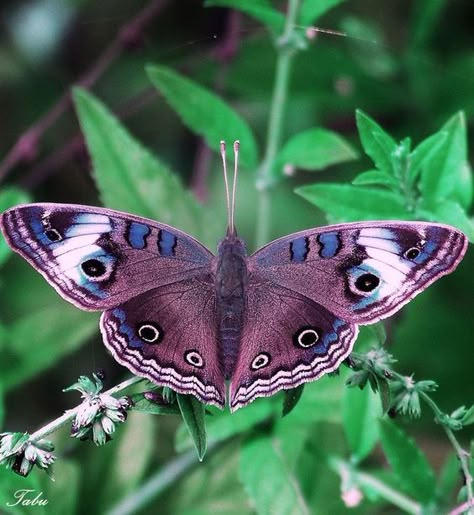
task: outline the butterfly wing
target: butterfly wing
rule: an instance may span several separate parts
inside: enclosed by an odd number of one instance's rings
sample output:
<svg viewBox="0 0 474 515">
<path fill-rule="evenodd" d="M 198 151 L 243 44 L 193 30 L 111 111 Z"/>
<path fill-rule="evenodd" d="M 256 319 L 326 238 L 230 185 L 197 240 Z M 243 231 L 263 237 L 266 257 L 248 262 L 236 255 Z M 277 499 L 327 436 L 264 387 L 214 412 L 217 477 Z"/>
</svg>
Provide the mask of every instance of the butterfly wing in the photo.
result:
<svg viewBox="0 0 474 515">
<path fill-rule="evenodd" d="M 193 394 L 202 402 L 223 407 L 225 403 L 225 383 L 217 352 L 215 291 L 211 275 L 204 275 L 159 287 L 136 297 L 117 307 L 103 312 L 101 319 L 101 330 L 105 344 L 117 360 L 138 375 L 145 377 L 160 385 L 167 386 L 182 394 Z"/>
<path fill-rule="evenodd" d="M 43 275 L 48 282 L 68 301 L 85 310 L 101 310 L 116 306 L 150 289 L 194 276 L 209 267 L 213 255 L 203 246 L 188 235 L 169 226 L 139 217 L 101 208 L 62 204 L 30 204 L 10 209 L 1 215 L 0 225 L 9 245 Z"/>
<path fill-rule="evenodd" d="M 357 326 L 340 318 L 327 309 L 306 297 L 288 289 L 250 278 L 247 300 L 248 309 L 242 335 L 239 354 L 230 385 L 230 407 L 233 411 L 249 403 L 257 397 L 272 395 L 282 389 L 293 388 L 305 382 L 311 381 L 337 369 L 341 363 L 350 353 L 358 332 Z"/>
<path fill-rule="evenodd" d="M 359 324 L 371 324 L 394 313 L 415 296 L 440 277 L 453 271 L 462 259 L 467 248 L 467 238 L 463 233 L 450 226 L 417 222 L 363 222 L 330 226 L 293 234 L 270 243 L 251 256 L 249 260 L 249 270 L 260 281 L 279 285 L 313 300 L 344 320 Z"/>
<path fill-rule="evenodd" d="M 101 317 L 101 328 L 105 344 L 119 362 L 138 375 L 146 377 L 159 385 L 168 386 L 179 392 L 193 394 L 204 402 L 223 406 L 225 399 L 225 385 L 217 354 L 214 280 L 211 269 L 212 254 L 198 242 L 183 232 L 163 224 L 112 210 L 82 206 L 54 204 L 32 204 L 13 208 L 2 214 L 0 219 L 1 227 L 10 246 L 32 264 L 63 297 L 80 308 L 88 310 L 106 310 Z"/>
<path fill-rule="evenodd" d="M 350 353 L 357 334 L 357 325 L 373 323 L 392 314 L 439 277 L 453 271 L 461 260 L 467 248 L 467 239 L 461 232 L 452 227 L 437 224 L 396 222 L 365 222 L 324 227 L 293 234 L 270 243 L 251 256 L 248 261 L 249 277 L 246 317 L 239 352 L 230 387 L 230 406 L 234 411 L 258 397 L 271 395 L 282 389 L 292 388 L 336 369 Z"/>
</svg>

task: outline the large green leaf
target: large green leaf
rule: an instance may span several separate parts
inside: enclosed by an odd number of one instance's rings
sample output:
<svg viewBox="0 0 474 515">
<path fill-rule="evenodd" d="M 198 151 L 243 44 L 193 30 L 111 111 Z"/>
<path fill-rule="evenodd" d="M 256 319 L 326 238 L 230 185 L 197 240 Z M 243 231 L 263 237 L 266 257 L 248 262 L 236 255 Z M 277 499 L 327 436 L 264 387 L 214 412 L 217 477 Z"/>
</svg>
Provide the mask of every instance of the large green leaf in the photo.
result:
<svg viewBox="0 0 474 515">
<path fill-rule="evenodd" d="M 403 197 L 392 192 L 374 188 L 360 187 L 344 184 L 329 184 L 321 183 L 300 187 L 294 191 L 301 196 L 327 213 L 332 221 L 350 221 L 380 219 L 410 219 L 410 214 L 405 210 Z"/>
<path fill-rule="evenodd" d="M 215 226 L 211 219 L 193 197 L 183 187 L 177 176 L 137 141 L 100 101 L 84 90 L 76 89 L 74 93 L 75 104 L 81 125 L 93 163 L 93 172 L 103 203 L 108 207 L 133 213 L 175 225 L 208 242 L 215 242 Z"/>
<path fill-rule="evenodd" d="M 355 388 L 346 388 L 343 404 L 343 419 L 345 434 L 353 455 L 359 461 L 368 456 L 378 442 L 379 434 L 377 420 L 382 414 L 380 396 L 374 393 L 370 388 L 367 387 L 362 390 Z"/>
<path fill-rule="evenodd" d="M 25 192 L 15 187 L 4 187 L 0 192 L 0 213 L 11 207 L 21 204 L 26 203 L 30 201 L 29 195 Z M 0 239 L 0 266 L 4 263 L 12 251 L 2 236 Z"/>
<path fill-rule="evenodd" d="M 263 515 L 300 515 L 309 514 L 310 512 L 299 486 L 298 480 L 281 451 L 279 441 L 276 437 L 260 436 L 247 439 L 242 446 L 240 461 L 240 478 L 258 514 Z"/>
<path fill-rule="evenodd" d="M 303 25 L 312 25 L 315 21 L 329 10 L 334 7 L 346 0 L 303 0 L 300 10 L 299 15 L 299 23 Z"/>
<path fill-rule="evenodd" d="M 283 30 L 285 22 L 285 18 L 283 14 L 275 9 L 268 0 L 205 0 L 205 6 L 208 7 L 216 6 L 225 7 L 230 7 L 239 10 L 261 22 L 276 34 L 280 34 Z"/>
<path fill-rule="evenodd" d="M 336 133 L 322 128 L 313 128 L 308 130 L 298 133 L 287 141 L 277 156 L 273 169 L 275 175 L 281 175 L 283 167 L 286 165 L 309 170 L 321 170 L 329 166 L 358 158 L 357 153 L 349 143 Z"/>
<path fill-rule="evenodd" d="M 362 144 L 367 155 L 371 157 L 379 170 L 392 175 L 394 171 L 392 161 L 393 154 L 397 147 L 396 143 L 391 136 L 384 131 L 382 127 L 366 114 L 360 110 L 357 110 L 356 115 L 357 126 Z"/>
<path fill-rule="evenodd" d="M 380 434 L 382 446 L 385 454 L 401 486 L 407 493 L 423 503 L 428 503 L 434 499 L 435 493 L 435 477 L 432 469 L 424 454 L 416 445 L 416 443 L 391 422 L 387 420 L 380 420 Z"/>
<path fill-rule="evenodd" d="M 205 410 L 204 405 L 191 395 L 186 395 L 178 394 L 177 397 L 178 404 L 185 424 L 191 436 L 198 455 L 199 460 L 202 461 L 206 451 L 207 445 L 207 439 L 205 421 Z"/>
<path fill-rule="evenodd" d="M 98 324 L 97 316 L 89 313 L 85 313 L 65 303 L 40 308 L 36 312 L 27 314 L 13 323 L 8 328 L 8 352 L 4 354 L 0 366 L 0 375 L 5 389 L 10 389 L 35 376 L 78 348 L 86 339 L 91 337 L 97 330 Z"/>
<path fill-rule="evenodd" d="M 434 206 L 441 200 L 448 199 L 459 202 L 464 207 L 471 205 L 473 188 L 471 170 L 467 165 L 467 137 L 465 115 L 460 111 L 454 116 L 441 128 L 440 132 L 446 132 L 446 138 L 426 160 L 421 174 L 420 187 L 426 202 Z"/>
<path fill-rule="evenodd" d="M 61 459 L 54 464 L 53 473 L 54 482 L 45 474 L 40 476 L 41 484 L 41 490 L 48 501 L 46 508 L 46 514 L 50 514 L 54 507 L 54 513 L 68 514 L 77 513 L 77 507 L 80 495 L 81 470 L 78 464 L 68 460 L 61 456 Z M 24 510 L 28 515 L 34 511 L 36 507 L 31 507 L 31 510 Z M 32 473 L 37 475 L 37 472 Z"/>
<path fill-rule="evenodd" d="M 352 184 L 360 186 L 367 185 L 379 185 L 391 187 L 391 188 L 398 187 L 398 183 L 396 179 L 391 175 L 385 172 L 378 170 L 368 170 L 360 173 L 353 179 Z"/>
<path fill-rule="evenodd" d="M 243 118 L 218 96 L 190 79 L 183 76 L 171 69 L 163 66 L 151 65 L 147 67 L 148 75 L 154 85 L 170 105 L 180 116 L 184 124 L 197 134 L 203 137 L 210 148 L 219 151 L 221 139 L 229 144 L 235 140 L 240 140 L 240 151 L 239 158 L 244 167 L 255 168 L 258 159 L 257 144 L 250 128 Z"/>
<path fill-rule="evenodd" d="M 408 178 L 411 185 L 415 184 L 421 171 L 426 165 L 427 161 L 431 158 L 433 154 L 447 138 L 447 132 L 443 131 L 439 131 L 422 141 L 411 153 L 409 159 L 409 169 Z"/>
<path fill-rule="evenodd" d="M 30 500 L 36 497 L 41 491 L 41 479 L 37 473 L 33 473 L 26 477 L 22 477 L 16 474 L 2 466 L 0 469 L 0 505 L 2 508 L 2 514 L 23 515 L 33 513 L 33 511 L 39 515 L 49 515 L 51 512 L 49 505 L 37 505 L 26 511 L 24 506 L 19 503 L 17 504 L 18 498 L 14 495 L 24 489 L 31 490 L 27 495 Z M 43 493 L 39 498 L 44 500 L 47 497 Z"/>
</svg>

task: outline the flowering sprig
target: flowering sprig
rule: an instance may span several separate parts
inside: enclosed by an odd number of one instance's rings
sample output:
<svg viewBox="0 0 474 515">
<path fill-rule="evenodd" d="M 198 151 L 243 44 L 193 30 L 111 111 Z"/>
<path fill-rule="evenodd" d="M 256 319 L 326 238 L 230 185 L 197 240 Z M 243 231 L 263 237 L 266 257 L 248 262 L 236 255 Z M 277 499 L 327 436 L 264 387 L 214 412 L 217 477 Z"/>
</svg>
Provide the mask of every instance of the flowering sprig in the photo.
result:
<svg viewBox="0 0 474 515">
<path fill-rule="evenodd" d="M 450 414 L 443 412 L 429 394 L 437 390 L 437 385 L 434 381 L 428 380 L 415 381 L 413 376 L 404 376 L 393 370 L 392 365 L 396 361 L 384 348 L 380 347 L 363 354 L 353 353 L 347 361 L 348 366 L 355 372 L 346 380 L 346 385 L 350 387 L 357 386 L 362 389 L 369 383 L 375 392 L 380 391 L 384 412 L 394 415 L 398 413 L 417 418 L 421 412 L 421 399 L 429 406 L 435 415 L 435 419 L 443 428 L 458 457 L 465 482 L 464 490 L 469 508 L 474 506 L 473 478 L 471 472 L 470 464 L 471 456 L 462 447 L 453 433 L 474 422 L 474 405 L 469 408 L 462 406 L 456 409 Z"/>
<path fill-rule="evenodd" d="M 31 436 L 27 433 L 15 432 L 17 433 L 4 433 L 0 434 L 0 464 L 4 464 L 7 468 L 12 470 L 22 476 L 27 476 L 35 465 L 49 473 L 49 468 L 54 462 L 56 458 L 52 453 L 54 446 L 49 440 L 32 441 Z"/>
<path fill-rule="evenodd" d="M 74 412 L 74 419 L 71 428 L 71 436 L 83 440 L 92 439 L 97 446 L 103 445 L 111 439 L 117 425 L 124 422 L 127 417 L 127 410 L 131 408 L 132 404 L 131 399 L 126 396 L 118 399 L 106 393 L 102 393 L 103 385 L 101 378 L 98 374 L 93 374 L 93 380 L 85 376 L 81 376 L 77 382 L 64 390 L 65 391 L 76 390 L 80 392 L 83 400 L 80 406 L 65 413 L 70 413 Z"/>
</svg>

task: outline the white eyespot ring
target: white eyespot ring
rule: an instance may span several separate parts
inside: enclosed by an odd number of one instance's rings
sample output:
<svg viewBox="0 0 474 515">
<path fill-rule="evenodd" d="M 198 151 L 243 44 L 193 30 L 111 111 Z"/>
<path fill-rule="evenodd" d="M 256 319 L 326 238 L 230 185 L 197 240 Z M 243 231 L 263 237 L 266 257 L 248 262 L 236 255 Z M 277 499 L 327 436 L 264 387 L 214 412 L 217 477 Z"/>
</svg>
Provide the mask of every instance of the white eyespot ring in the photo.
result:
<svg viewBox="0 0 474 515">
<path fill-rule="evenodd" d="M 265 367 L 270 363 L 271 359 L 270 355 L 266 353 L 259 353 L 253 360 L 251 364 L 251 369 L 253 370 L 257 370 Z"/>
<path fill-rule="evenodd" d="M 202 368 L 204 365 L 204 361 L 202 357 L 198 352 L 194 350 L 190 350 L 190 351 L 185 352 L 184 357 L 185 361 L 192 366 L 199 368 Z"/>
<path fill-rule="evenodd" d="M 161 341 L 163 334 L 162 330 L 157 325 L 149 323 L 141 323 L 138 328 L 138 336 L 144 341 L 148 343 L 155 343 Z"/>
<path fill-rule="evenodd" d="M 320 337 L 318 331 L 312 328 L 308 328 L 303 330 L 299 333 L 297 337 L 297 341 L 298 345 L 304 348 L 308 348 L 313 346 L 319 341 Z"/>
</svg>

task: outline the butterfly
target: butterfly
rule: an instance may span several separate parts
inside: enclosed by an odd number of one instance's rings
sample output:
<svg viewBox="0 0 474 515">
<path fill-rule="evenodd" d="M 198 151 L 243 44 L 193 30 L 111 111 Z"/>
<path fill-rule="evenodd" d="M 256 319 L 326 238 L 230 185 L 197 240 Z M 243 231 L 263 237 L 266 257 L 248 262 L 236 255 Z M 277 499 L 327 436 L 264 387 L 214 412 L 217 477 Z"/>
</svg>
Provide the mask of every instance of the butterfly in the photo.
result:
<svg viewBox="0 0 474 515">
<path fill-rule="evenodd" d="M 339 224 L 305 230 L 275 240 L 249 256 L 243 240 L 237 236 L 234 223 L 234 211 L 237 165 L 230 197 L 225 164 L 225 147 L 221 144 L 229 216 L 227 234 L 219 244 L 216 256 L 191 236 L 173 227 L 141 217 L 103 208 L 51 203 L 21 205 L 5 211 L 0 218 L 1 228 L 9 245 L 24 258 L 68 301 L 83 310 L 102 311 L 100 327 L 104 343 L 117 361 L 138 375 L 183 394 L 192 394 L 202 402 L 223 408 L 227 401 L 232 412 L 259 397 L 272 395 L 283 389 L 290 389 L 336 370 L 350 354 L 357 336 L 359 325 L 372 324 L 391 315 L 440 277 L 453 271 L 464 256 L 468 243 L 465 234 L 451 226 L 420 222 L 380 221 Z M 239 146 L 237 141 L 234 147 L 236 164 Z"/>
</svg>

